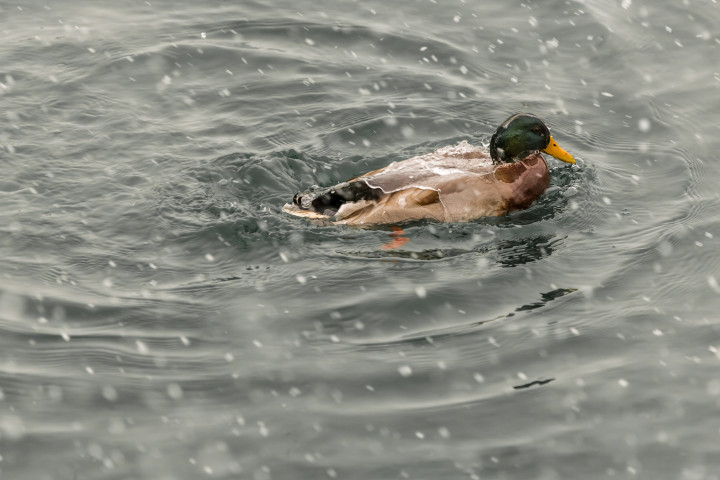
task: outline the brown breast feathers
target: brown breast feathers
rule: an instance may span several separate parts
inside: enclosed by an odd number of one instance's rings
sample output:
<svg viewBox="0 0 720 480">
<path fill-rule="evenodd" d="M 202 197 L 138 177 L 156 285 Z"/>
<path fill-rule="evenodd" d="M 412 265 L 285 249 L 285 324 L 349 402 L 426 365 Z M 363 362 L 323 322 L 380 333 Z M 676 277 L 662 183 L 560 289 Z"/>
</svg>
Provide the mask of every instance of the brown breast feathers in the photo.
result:
<svg viewBox="0 0 720 480">
<path fill-rule="evenodd" d="M 512 188 L 512 193 L 508 200 L 509 211 L 528 208 L 549 186 L 549 173 L 547 164 L 541 154 L 534 154 L 527 157 L 522 161 L 503 165 L 499 167 L 495 170 L 495 177 L 502 182 L 510 184 Z"/>
</svg>

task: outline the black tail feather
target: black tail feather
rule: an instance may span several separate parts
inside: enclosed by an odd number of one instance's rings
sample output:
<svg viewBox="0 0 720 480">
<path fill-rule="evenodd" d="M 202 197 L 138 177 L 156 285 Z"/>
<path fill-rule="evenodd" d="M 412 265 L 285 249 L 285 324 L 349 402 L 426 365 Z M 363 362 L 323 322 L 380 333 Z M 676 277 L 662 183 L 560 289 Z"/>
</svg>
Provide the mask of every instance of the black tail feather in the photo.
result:
<svg viewBox="0 0 720 480">
<path fill-rule="evenodd" d="M 379 198 L 382 193 L 381 189 L 371 187 L 365 182 L 361 180 L 360 181 L 346 182 L 327 188 L 317 190 L 313 189 L 297 194 L 293 197 L 293 203 L 302 209 L 309 210 L 328 215 L 334 215 L 343 204 L 363 200 L 375 200 Z"/>
</svg>

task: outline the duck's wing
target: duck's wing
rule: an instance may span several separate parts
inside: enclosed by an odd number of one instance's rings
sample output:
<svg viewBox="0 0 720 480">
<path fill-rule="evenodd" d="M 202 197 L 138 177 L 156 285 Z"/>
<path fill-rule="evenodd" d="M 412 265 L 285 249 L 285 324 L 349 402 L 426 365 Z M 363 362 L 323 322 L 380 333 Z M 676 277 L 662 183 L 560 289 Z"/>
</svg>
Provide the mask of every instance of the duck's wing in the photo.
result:
<svg viewBox="0 0 720 480">
<path fill-rule="evenodd" d="M 496 214 L 494 210 L 484 209 L 476 204 L 468 206 L 472 210 L 461 214 L 457 213 L 456 201 L 464 201 L 457 193 L 464 192 L 467 201 L 467 190 L 471 189 L 483 198 L 487 196 L 498 196 L 492 187 L 494 181 L 493 174 L 496 167 L 491 161 L 485 149 L 473 146 L 464 141 L 457 145 L 442 148 L 432 153 L 391 164 L 386 167 L 352 179 L 351 182 L 364 182 L 375 192 L 382 192 L 372 202 L 361 205 L 345 205 L 339 209 L 336 216 L 341 223 L 360 225 L 365 224 L 392 223 L 423 219 L 432 219 L 440 221 L 459 221 L 479 216 Z M 481 205 L 489 202 L 480 200 Z M 462 210 L 466 210 L 467 205 L 463 205 Z"/>
<path fill-rule="evenodd" d="M 398 223 L 423 219 L 429 219 L 445 222 L 462 222 L 484 216 L 496 216 L 506 214 L 510 209 L 508 200 L 512 193 L 512 187 L 502 182 L 494 181 L 491 175 L 474 175 L 452 176 L 441 180 L 428 178 L 426 183 L 431 184 L 433 188 L 411 185 L 383 195 L 377 201 L 342 205 L 336 215 L 338 223 L 357 225 Z"/>
<path fill-rule="evenodd" d="M 407 188 L 383 196 L 374 202 L 359 202 L 343 205 L 336 215 L 337 223 L 352 225 L 392 224 L 423 219 L 432 219 L 445 222 L 445 210 L 441 202 L 438 191 L 431 189 Z"/>
</svg>

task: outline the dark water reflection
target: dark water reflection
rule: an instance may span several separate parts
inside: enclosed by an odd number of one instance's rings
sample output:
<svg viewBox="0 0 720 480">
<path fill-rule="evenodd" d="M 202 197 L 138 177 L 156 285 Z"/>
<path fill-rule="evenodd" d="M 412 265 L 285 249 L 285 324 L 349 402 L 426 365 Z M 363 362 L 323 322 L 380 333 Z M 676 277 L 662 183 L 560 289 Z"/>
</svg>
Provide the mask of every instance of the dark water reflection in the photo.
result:
<svg viewBox="0 0 720 480">
<path fill-rule="evenodd" d="M 0 4 L 0 157 L 4 167 L 0 185 L 0 477 L 17 479 L 374 478 L 659 478 L 718 479 L 720 322 L 720 268 L 717 182 L 720 77 L 717 72 L 719 8 L 715 2 L 615 2 L 407 2 L 223 3 L 151 2 L 119 6 L 111 2 Z M 415 223 L 401 230 L 319 227 L 281 214 L 281 206 L 309 185 L 330 185 L 375 168 L 463 140 L 485 143 L 497 124 L 514 111 L 531 111 L 544 118 L 561 144 L 579 160 L 576 167 L 551 161 L 551 188 L 530 209 L 463 224 Z"/>
<path fill-rule="evenodd" d="M 545 256 L 552 254 L 554 244 L 562 241 L 548 236 L 543 236 L 513 240 L 483 242 L 477 234 L 478 240 L 481 244 L 471 249 L 463 249 L 451 248 L 427 250 L 410 250 L 402 248 L 411 240 L 408 236 L 391 233 L 387 236 L 394 239 L 401 238 L 408 242 L 399 242 L 402 246 L 396 249 L 393 240 L 382 244 L 378 249 L 365 252 L 337 252 L 352 258 L 382 259 L 388 261 L 398 261 L 402 260 L 417 261 L 435 261 L 464 255 L 492 259 L 487 261 L 506 267 L 513 267 L 538 260 Z M 410 231 L 414 241 L 423 236 L 422 232 Z M 432 237 L 439 239 L 438 233 L 431 233 Z M 430 231 L 438 232 L 434 227 L 428 227 Z"/>
</svg>

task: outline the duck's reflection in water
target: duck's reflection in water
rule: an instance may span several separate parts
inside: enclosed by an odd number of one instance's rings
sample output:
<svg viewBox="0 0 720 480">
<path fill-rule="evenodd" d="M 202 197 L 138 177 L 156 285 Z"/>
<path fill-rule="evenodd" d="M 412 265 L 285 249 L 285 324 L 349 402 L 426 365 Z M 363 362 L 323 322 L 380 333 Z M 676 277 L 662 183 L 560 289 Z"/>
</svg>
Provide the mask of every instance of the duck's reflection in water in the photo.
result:
<svg viewBox="0 0 720 480">
<path fill-rule="evenodd" d="M 351 257 L 374 258 L 384 261 L 434 261 L 456 257 L 461 255 L 478 254 L 489 257 L 494 254 L 495 258 L 490 264 L 495 263 L 500 266 L 507 267 L 513 267 L 537 261 L 552 254 L 554 250 L 565 239 L 551 235 L 541 235 L 509 240 L 494 240 L 490 242 L 485 242 L 473 248 L 444 248 L 417 250 L 412 249 L 413 244 L 412 240 L 401 228 L 393 227 L 393 232 L 388 234 L 389 241 L 380 245 L 378 250 L 368 251 L 338 252 Z"/>
</svg>

